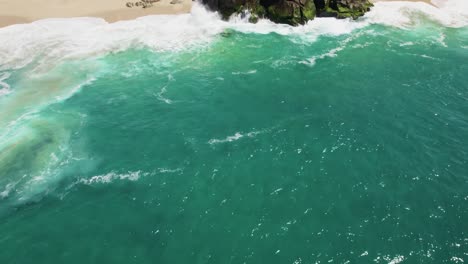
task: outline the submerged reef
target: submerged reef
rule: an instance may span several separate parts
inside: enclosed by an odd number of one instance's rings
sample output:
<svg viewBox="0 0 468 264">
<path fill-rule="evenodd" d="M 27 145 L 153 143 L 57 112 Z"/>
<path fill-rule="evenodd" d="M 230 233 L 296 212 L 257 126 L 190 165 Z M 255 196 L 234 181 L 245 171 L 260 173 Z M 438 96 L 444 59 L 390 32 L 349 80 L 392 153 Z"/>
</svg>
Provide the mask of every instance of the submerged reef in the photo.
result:
<svg viewBox="0 0 468 264">
<path fill-rule="evenodd" d="M 294 26 L 304 24 L 315 17 L 324 17 L 351 18 L 355 19 L 365 14 L 374 5 L 368 0 L 202 0 L 202 3 L 206 5 L 211 10 L 220 12 L 223 18 L 227 19 L 234 14 L 245 15 L 249 14 L 249 21 L 253 23 L 257 22 L 259 18 L 267 18 L 277 23 L 289 24 Z"/>
</svg>

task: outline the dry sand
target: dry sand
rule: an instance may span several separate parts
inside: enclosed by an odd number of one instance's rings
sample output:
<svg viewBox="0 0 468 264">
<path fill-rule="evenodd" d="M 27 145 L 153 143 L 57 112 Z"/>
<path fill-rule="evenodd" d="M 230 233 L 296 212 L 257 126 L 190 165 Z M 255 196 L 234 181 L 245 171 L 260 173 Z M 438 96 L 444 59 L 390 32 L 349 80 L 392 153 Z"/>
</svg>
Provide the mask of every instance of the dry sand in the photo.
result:
<svg viewBox="0 0 468 264">
<path fill-rule="evenodd" d="M 21 23 L 27 23 L 38 20 L 48 18 L 90 17 L 100 17 L 109 22 L 132 19 L 143 16 L 157 14 L 174 14 L 189 13 L 191 9 L 192 0 L 0 0 L 0 27 Z M 430 0 L 405 0 L 403 1 L 422 2 L 432 4 Z M 152 1 L 157 1 L 144 8 L 143 3 L 148 3 Z M 398 0 L 371 0 L 372 2 L 387 1 L 400 1 Z"/>
<path fill-rule="evenodd" d="M 174 14 L 189 13 L 191 9 L 192 0 L 161 0 L 151 3 L 150 2 L 155 0 L 0 0 L 0 27 L 21 23 L 28 23 L 37 20 L 48 18 L 90 17 L 99 17 L 103 18 L 109 22 L 132 19 L 142 16 L 157 14 Z"/>
</svg>

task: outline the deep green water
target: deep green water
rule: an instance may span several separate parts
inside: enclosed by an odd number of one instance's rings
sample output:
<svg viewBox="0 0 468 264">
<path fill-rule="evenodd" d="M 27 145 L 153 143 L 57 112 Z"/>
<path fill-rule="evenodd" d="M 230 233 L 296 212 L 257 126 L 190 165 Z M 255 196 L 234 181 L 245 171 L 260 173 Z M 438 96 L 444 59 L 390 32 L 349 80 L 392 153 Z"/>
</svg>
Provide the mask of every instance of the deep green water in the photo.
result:
<svg viewBox="0 0 468 264">
<path fill-rule="evenodd" d="M 0 98 L 0 263 L 373 263 L 460 263 L 468 260 L 468 28 L 447 28 L 428 22 L 409 31 L 381 25 L 368 26 L 340 36 L 320 35 L 316 41 L 272 33 L 263 35 L 228 31 L 203 47 L 176 51 L 160 51 L 139 47 L 85 59 L 66 59 L 41 75 L 33 70 L 37 61 L 10 72 L 11 93 Z"/>
</svg>

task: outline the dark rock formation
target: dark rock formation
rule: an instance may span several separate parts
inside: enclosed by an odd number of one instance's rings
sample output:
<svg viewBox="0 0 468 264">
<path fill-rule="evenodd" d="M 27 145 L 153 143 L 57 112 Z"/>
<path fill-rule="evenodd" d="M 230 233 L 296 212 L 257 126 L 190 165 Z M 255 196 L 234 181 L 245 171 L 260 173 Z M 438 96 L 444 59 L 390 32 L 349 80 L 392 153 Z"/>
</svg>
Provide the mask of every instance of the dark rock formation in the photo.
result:
<svg viewBox="0 0 468 264">
<path fill-rule="evenodd" d="M 267 7 L 267 14 L 268 18 L 275 22 L 280 23 L 284 23 L 293 25 L 304 24 L 309 20 L 313 19 L 316 13 L 316 9 L 314 4 L 312 0 L 280 0 L 278 1 L 272 1 L 273 3 Z"/>
<path fill-rule="evenodd" d="M 279 23 L 284 23 L 292 25 L 304 24 L 316 16 L 321 17 L 351 18 L 355 19 L 361 16 L 371 8 L 372 4 L 367 0 L 202 0 L 202 2 L 212 10 L 219 11 L 223 18 L 227 19 L 233 14 L 244 14 L 248 11 L 251 15 L 249 21 L 253 23 L 257 22 L 259 18 L 268 18 L 273 21 Z"/>
<path fill-rule="evenodd" d="M 229 18 L 232 14 L 237 13 L 241 14 L 243 12 L 247 10 L 256 15 L 264 15 L 265 11 L 264 7 L 260 4 L 260 0 L 202 0 L 202 3 L 209 7 L 212 11 L 219 11 L 223 18 L 225 19 Z"/>
<path fill-rule="evenodd" d="M 364 15 L 373 5 L 367 0 L 314 0 L 315 5 L 319 11 L 317 15 L 319 17 L 326 17 L 347 18 L 351 18 L 355 19 L 359 17 Z"/>
</svg>

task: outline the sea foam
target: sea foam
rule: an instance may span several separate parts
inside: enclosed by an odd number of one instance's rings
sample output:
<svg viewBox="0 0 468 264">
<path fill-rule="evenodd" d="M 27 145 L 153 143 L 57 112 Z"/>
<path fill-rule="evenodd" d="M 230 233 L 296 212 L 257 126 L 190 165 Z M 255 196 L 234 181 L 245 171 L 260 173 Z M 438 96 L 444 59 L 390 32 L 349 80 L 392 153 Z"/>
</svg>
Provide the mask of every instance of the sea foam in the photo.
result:
<svg viewBox="0 0 468 264">
<path fill-rule="evenodd" d="M 423 2 L 395 1 L 387 2 L 380 2 L 376 3 L 371 12 L 367 13 L 364 17 L 362 21 L 374 24 L 380 24 L 404 28 L 410 27 L 418 23 L 422 17 L 433 21 L 447 27 L 454 27 L 456 28 L 468 26 L 468 1 L 462 0 L 438 0 L 433 2 L 434 5 L 430 5 Z"/>
<path fill-rule="evenodd" d="M 4 81 L 10 77 L 10 74 L 8 73 L 2 73 L 4 74 L 0 74 L 0 98 L 3 95 L 9 94 L 11 91 L 10 92 L 10 88 L 9 84 Z"/>
<path fill-rule="evenodd" d="M 229 21 L 222 21 L 217 13 L 207 11 L 201 4 L 195 3 L 190 14 L 172 15 L 157 15 L 143 17 L 133 20 L 110 23 L 98 18 L 46 19 L 27 24 L 14 25 L 0 29 L 0 71 L 21 68 L 35 61 L 41 66 L 57 63 L 65 59 L 78 59 L 103 55 L 113 52 L 117 52 L 132 48 L 145 47 L 155 50 L 182 50 L 196 46 L 209 44 L 222 32 L 227 29 L 232 29 L 240 32 L 262 34 L 276 33 L 282 35 L 296 35 L 307 41 L 315 41 L 319 35 L 337 35 L 348 34 L 355 30 L 371 24 L 381 24 L 403 28 L 413 25 L 422 16 L 448 27 L 463 27 L 468 25 L 468 1 L 460 0 L 437 1 L 433 3 L 439 7 L 420 2 L 379 2 L 363 17 L 355 21 L 330 18 L 317 18 L 303 26 L 293 27 L 288 25 L 276 24 L 267 20 L 261 20 L 256 24 L 249 24 L 246 18 L 234 17 Z"/>
<path fill-rule="evenodd" d="M 371 11 L 356 21 L 327 18 L 318 18 L 302 26 L 297 27 L 275 24 L 267 20 L 262 20 L 255 24 L 251 24 L 245 19 L 235 17 L 228 21 L 222 21 L 217 13 L 210 12 L 198 4 L 194 4 L 191 14 L 148 16 L 129 21 L 123 21 L 111 24 L 99 18 L 49 19 L 28 24 L 14 25 L 0 29 L 0 96 L 8 94 L 10 100 L 2 105 L 0 119 L 3 128 L 0 132 L 0 148 L 6 156 L 8 147 L 12 154 L 21 151 L 15 143 L 15 138 L 27 140 L 36 130 L 29 131 L 29 125 L 24 124 L 32 115 L 48 104 L 68 98 L 95 79 L 95 67 L 99 69 L 101 65 L 91 66 L 85 70 L 89 75 L 72 78 L 53 68 L 65 61 L 97 57 L 131 48 L 145 47 L 157 51 L 176 51 L 207 46 L 228 29 L 251 34 L 267 34 L 272 33 L 298 37 L 305 42 L 314 41 L 321 35 L 337 36 L 347 34 L 372 24 L 380 24 L 402 28 L 412 28 L 422 17 L 448 27 L 463 27 L 468 25 L 468 2 L 463 0 L 435 1 L 439 8 L 424 3 L 402 2 L 377 2 Z M 39 160 L 48 164 L 32 178 L 24 179 L 25 183 L 18 185 L 14 181 L 4 182 L 0 188 L 0 196 L 4 198 L 10 195 L 16 189 L 20 189 L 22 200 L 49 189 L 60 177 L 54 178 L 57 160 L 53 156 Z M 37 65 L 22 82 L 23 88 L 16 91 L 14 85 L 9 85 L 10 72 L 31 64 Z M 313 64 L 317 60 L 337 56 L 355 36 L 349 36 L 337 47 L 327 52 L 311 58 L 308 63 Z M 254 136 L 259 132 L 239 133 L 222 138 L 213 138 L 207 142 L 212 145 L 227 143 Z M 44 158 L 66 144 L 69 135 L 65 132 L 63 136 L 57 137 L 55 146 L 47 146 L 43 152 Z M 104 182 L 114 179 L 127 179 L 126 175 L 112 173 L 89 179 L 89 183 Z M 45 88 L 33 96 L 27 89 L 35 89 L 38 85 L 38 80 Z M 247 72 L 235 72 L 232 74 L 255 74 L 255 69 Z M 58 78 L 42 78 L 43 73 L 50 77 L 51 73 Z M 440 35 L 439 42 L 444 45 L 444 35 Z M 130 174 L 129 179 L 137 179 L 137 174 Z M 68 153 L 62 153 L 63 159 L 69 158 Z M 163 96 L 163 89 L 159 99 L 168 99 Z M 71 79 L 62 80 L 66 76 Z M 9 103 L 16 107 L 9 107 Z M 61 89 L 52 89 L 56 86 Z"/>
<path fill-rule="evenodd" d="M 138 19 L 113 23 L 107 23 L 104 19 L 94 18 L 48 19 L 34 22 L 30 24 L 24 24 L 14 25 L 0 29 L 0 38 L 2 42 L 0 46 L 0 70 L 21 68 L 35 61 L 43 66 L 46 64 L 57 63 L 65 59 L 79 59 L 97 56 L 125 50 L 129 48 L 148 47 L 155 50 L 178 50 L 187 48 L 195 44 L 201 44 L 209 42 L 226 27 L 227 22 L 222 22 L 216 13 L 209 12 L 199 5 L 195 5 L 191 14 L 173 15 L 159 15 L 142 17 Z"/>
<path fill-rule="evenodd" d="M 133 171 L 135 172 L 130 172 L 122 174 L 114 173 L 116 172 L 111 172 L 106 174 L 94 176 L 90 178 L 83 178 L 79 180 L 79 182 L 84 184 L 89 185 L 96 183 L 100 183 L 104 184 L 111 183 L 112 181 L 117 179 L 122 180 L 137 181 L 142 175 L 147 175 L 147 173 L 143 173 L 140 171 Z"/>
</svg>

